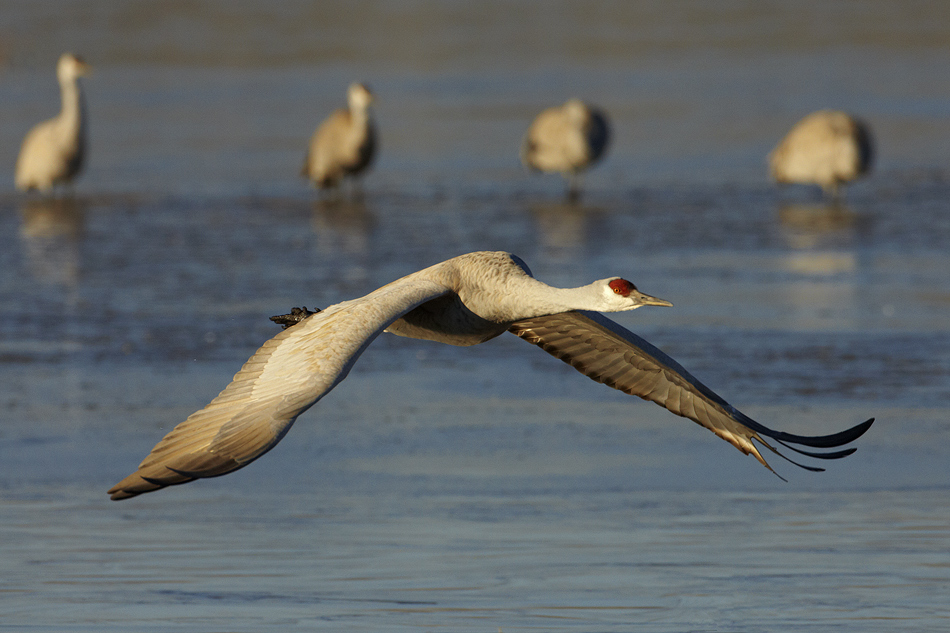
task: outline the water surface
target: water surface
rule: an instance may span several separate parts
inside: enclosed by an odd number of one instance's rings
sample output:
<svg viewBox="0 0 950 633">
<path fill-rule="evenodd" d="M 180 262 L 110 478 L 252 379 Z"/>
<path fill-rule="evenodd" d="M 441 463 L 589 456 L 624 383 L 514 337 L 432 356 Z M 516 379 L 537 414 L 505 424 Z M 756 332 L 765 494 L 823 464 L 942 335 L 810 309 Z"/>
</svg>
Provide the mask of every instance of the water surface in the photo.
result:
<svg viewBox="0 0 950 633">
<path fill-rule="evenodd" d="M 437 4 L 404 2 L 261 6 L 251 3 L 7 3 L 0 11 L 1 164 L 10 165 L 0 198 L 0 629 L 42 631 L 712 631 L 939 631 L 948 628 L 950 580 L 950 331 L 950 181 L 947 177 L 949 15 L 936 3 L 769 3 L 518 3 Z M 857 453 L 816 475 L 771 458 L 787 484 L 710 433 L 651 404 L 611 391 L 511 336 L 469 350 L 381 336 L 344 382 L 299 421 L 277 449 L 240 472 L 116 504 L 104 494 L 173 426 L 210 400 L 276 327 L 266 318 L 298 305 L 322 308 L 459 253 L 481 249 L 515 251 L 549 284 L 576 285 L 619 273 L 676 306 L 617 315 L 617 320 L 654 342 L 751 417 L 791 432 L 823 434 L 877 416 Z M 774 190 L 765 179 L 764 155 L 801 114 L 829 105 L 859 112 L 873 125 L 881 152 L 874 174 L 833 206 L 808 189 Z M 11 170 L 22 134 L 56 109 L 55 58 L 66 47 L 83 53 L 98 69 L 86 83 L 92 125 L 89 167 L 68 196 L 47 200 L 14 195 Z M 376 92 L 383 151 L 359 198 L 321 199 L 296 177 L 308 135 L 353 79 L 369 80 Z M 517 165 L 517 143 L 535 111 L 576 93 L 598 102 L 612 115 L 616 137 L 605 162 L 589 175 L 581 202 L 567 204 L 558 178 L 530 177 Z"/>
</svg>

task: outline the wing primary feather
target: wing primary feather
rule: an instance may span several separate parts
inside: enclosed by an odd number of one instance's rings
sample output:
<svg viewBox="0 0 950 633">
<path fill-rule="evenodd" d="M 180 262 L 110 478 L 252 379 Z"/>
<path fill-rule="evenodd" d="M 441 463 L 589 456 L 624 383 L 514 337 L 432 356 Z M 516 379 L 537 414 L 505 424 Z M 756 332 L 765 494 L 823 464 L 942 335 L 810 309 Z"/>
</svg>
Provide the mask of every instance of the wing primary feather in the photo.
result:
<svg viewBox="0 0 950 633">
<path fill-rule="evenodd" d="M 825 472 L 824 468 L 802 464 L 791 459 L 763 440 L 759 437 L 755 437 L 762 445 L 776 455 L 788 462 L 805 470 L 813 472 Z M 786 482 L 788 481 L 770 467 L 768 468 L 781 479 Z"/>
<path fill-rule="evenodd" d="M 598 382 L 658 404 L 709 429 L 744 452 L 753 454 L 764 466 L 772 470 L 752 443 L 754 439 L 785 460 L 806 470 L 819 472 L 824 469 L 796 463 L 764 441 L 763 436 L 771 438 L 786 448 L 808 457 L 823 459 L 839 459 L 854 453 L 855 448 L 826 452 L 802 450 L 790 445 L 794 444 L 814 448 L 834 448 L 850 443 L 862 436 L 874 422 L 873 418 L 840 432 L 821 436 L 804 436 L 771 429 L 753 420 L 728 403 L 691 374 L 679 363 L 650 343 L 599 313 L 578 311 L 561 313 L 517 322 L 510 327 L 511 332 L 543 349 Z M 618 367 L 618 357 L 623 359 L 623 367 Z"/>
<path fill-rule="evenodd" d="M 811 457 L 821 459 L 838 459 L 846 457 L 856 452 L 857 448 L 853 447 L 837 451 L 822 453 L 803 450 L 790 445 L 780 440 L 775 440 L 784 447 L 797 453 Z"/>
<path fill-rule="evenodd" d="M 741 422 L 750 428 L 777 440 L 818 448 L 834 448 L 852 442 L 862 436 L 871 426 L 875 419 L 871 418 L 862 423 L 840 432 L 822 436 L 804 436 L 773 430 L 758 423 L 737 411 L 741 417 Z"/>
</svg>

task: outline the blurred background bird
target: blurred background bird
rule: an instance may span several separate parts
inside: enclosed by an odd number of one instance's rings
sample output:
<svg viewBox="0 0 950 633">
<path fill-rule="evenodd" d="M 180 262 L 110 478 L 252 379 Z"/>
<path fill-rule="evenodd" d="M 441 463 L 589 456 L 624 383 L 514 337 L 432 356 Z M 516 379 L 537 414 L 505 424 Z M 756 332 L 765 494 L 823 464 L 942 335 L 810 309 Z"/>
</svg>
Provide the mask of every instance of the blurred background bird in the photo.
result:
<svg viewBox="0 0 950 633">
<path fill-rule="evenodd" d="M 768 157 L 771 178 L 780 183 L 818 184 L 833 198 L 838 199 L 842 185 L 852 182 L 869 171 L 873 158 L 873 144 L 870 131 L 866 124 L 844 112 L 831 110 L 821 110 L 808 115 L 794 126 Z"/>
<path fill-rule="evenodd" d="M 545 172 L 560 172 L 568 181 L 568 197 L 574 200 L 579 194 L 580 174 L 602 158 L 608 145 L 610 133 L 606 115 L 600 110 L 573 97 L 561 106 L 549 108 L 541 112 L 531 124 L 523 140 L 520 154 L 522 163 L 530 169 Z"/>
<path fill-rule="evenodd" d="M 334 111 L 316 130 L 311 139 L 309 149 L 301 173 L 321 189 L 336 188 L 345 177 L 356 178 L 370 166 L 374 157 L 377 143 L 375 127 L 372 118 L 370 108 L 374 98 L 368 87 L 360 83 L 352 83 L 347 90 L 348 108 Z"/>
<path fill-rule="evenodd" d="M 29 131 L 22 144 L 15 171 L 15 185 L 20 191 L 36 190 L 47 192 L 57 185 L 70 183 L 82 168 L 85 155 L 87 130 L 86 111 L 79 78 L 89 74 L 92 69 L 80 57 L 66 52 L 60 57 L 57 67 L 57 75 L 61 90 L 62 108 L 58 116 L 38 124 Z"/>
</svg>

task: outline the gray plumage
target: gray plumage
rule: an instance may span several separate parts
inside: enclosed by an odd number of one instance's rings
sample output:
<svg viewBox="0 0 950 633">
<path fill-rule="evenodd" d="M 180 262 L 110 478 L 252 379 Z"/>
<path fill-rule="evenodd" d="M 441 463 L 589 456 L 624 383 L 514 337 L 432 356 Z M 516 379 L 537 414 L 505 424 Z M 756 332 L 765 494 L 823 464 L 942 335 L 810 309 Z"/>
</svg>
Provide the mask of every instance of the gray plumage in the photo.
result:
<svg viewBox="0 0 950 633">
<path fill-rule="evenodd" d="M 321 188 L 334 188 L 345 178 L 358 176 L 370 166 L 374 157 L 377 143 L 375 128 L 370 110 L 374 96 L 364 84 L 354 83 L 348 88 L 348 108 L 334 111 L 316 130 L 311 139 L 301 174 Z"/>
<path fill-rule="evenodd" d="M 522 163 L 528 168 L 539 171 L 560 173 L 568 180 L 570 193 L 577 194 L 579 175 L 601 159 L 605 153 L 609 142 L 610 132 L 606 115 L 600 110 L 574 97 L 561 106 L 546 109 L 537 116 L 528 129 L 522 142 L 520 154 Z"/>
<path fill-rule="evenodd" d="M 840 187 L 857 179 L 868 172 L 873 160 L 873 143 L 869 127 L 863 122 L 841 111 L 823 110 L 812 113 L 798 122 L 768 156 L 771 178 L 780 183 L 817 184 L 833 197 L 837 197 Z"/>
<path fill-rule="evenodd" d="M 70 183 L 81 170 L 85 156 L 87 127 L 85 106 L 81 88 L 78 78 L 89 73 L 92 68 L 80 58 L 67 52 L 60 57 L 57 67 L 57 75 L 61 91 L 62 108 L 58 116 L 38 124 L 29 131 L 22 144 L 15 171 L 15 186 L 22 191 L 34 190 L 47 191 L 57 185 Z"/>
<path fill-rule="evenodd" d="M 752 440 L 774 450 L 763 438 L 821 448 L 833 448 L 852 441 L 868 430 L 871 420 L 834 436 L 806 437 L 773 431 L 751 420 L 725 402 L 664 353 L 600 314 L 585 311 L 629 311 L 644 305 L 671 306 L 669 302 L 639 292 L 630 282 L 614 276 L 577 288 L 555 288 L 534 279 L 522 260 L 503 252 L 478 252 L 456 257 L 393 282 L 361 298 L 340 303 L 310 315 L 266 342 L 247 362 L 233 380 L 208 406 L 188 417 L 155 446 L 136 471 L 108 490 L 115 501 L 203 477 L 223 475 L 246 465 L 275 446 L 299 416 L 343 380 L 365 348 L 382 332 L 462 346 L 480 344 L 508 330 L 564 360 L 592 379 L 657 403 L 702 425 L 768 467 Z M 854 448 L 826 453 L 803 452 L 813 457 L 832 459 L 850 454 Z"/>
</svg>

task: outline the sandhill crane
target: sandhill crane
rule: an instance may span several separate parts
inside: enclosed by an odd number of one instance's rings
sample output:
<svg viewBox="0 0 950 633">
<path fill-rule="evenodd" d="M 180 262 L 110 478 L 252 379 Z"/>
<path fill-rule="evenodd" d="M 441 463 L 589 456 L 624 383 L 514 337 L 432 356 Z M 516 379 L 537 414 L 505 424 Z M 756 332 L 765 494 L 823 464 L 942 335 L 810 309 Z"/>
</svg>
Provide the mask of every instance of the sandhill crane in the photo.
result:
<svg viewBox="0 0 950 633">
<path fill-rule="evenodd" d="M 822 110 L 810 114 L 796 124 L 785 137 L 768 156 L 771 177 L 780 183 L 818 184 L 834 198 L 838 197 L 840 186 L 858 178 L 869 171 L 873 158 L 873 144 L 869 128 L 865 123 L 841 111 Z"/>
<path fill-rule="evenodd" d="M 374 97 L 366 85 L 354 83 L 348 87 L 348 108 L 334 111 L 316 130 L 312 137 L 301 173 L 320 188 L 335 188 L 344 177 L 356 177 L 370 166 L 376 150 L 376 133 L 370 110 Z"/>
<path fill-rule="evenodd" d="M 56 185 L 70 183 L 81 169 L 85 153 L 86 115 L 84 100 L 78 78 L 88 74 L 92 68 L 79 57 L 70 53 L 61 55 L 57 65 L 57 75 L 61 90 L 62 109 L 58 116 L 38 124 L 30 130 L 24 139 L 15 169 L 15 184 L 17 189 L 24 191 L 35 189 L 46 192 Z"/>
<path fill-rule="evenodd" d="M 580 173 L 586 170 L 603 156 L 609 141 L 609 128 L 606 115 L 600 110 L 573 97 L 562 105 L 544 110 L 533 121 L 523 139 L 520 154 L 522 163 L 530 169 L 546 172 L 560 172 L 568 181 L 568 196 L 574 198 L 578 195 Z"/>
<path fill-rule="evenodd" d="M 549 352 L 598 382 L 654 402 L 709 429 L 771 470 L 752 440 L 777 453 L 764 437 L 810 457 L 833 459 L 852 454 L 853 448 L 822 453 L 792 448 L 790 444 L 833 449 L 857 439 L 870 427 L 873 419 L 836 434 L 815 437 L 794 435 L 769 429 L 739 412 L 653 345 L 595 311 L 627 311 L 643 306 L 672 306 L 670 302 L 641 293 L 632 283 L 616 276 L 576 288 L 556 288 L 535 280 L 522 260 L 504 252 L 475 252 L 451 259 L 394 281 L 363 297 L 336 304 L 314 314 L 296 308 L 292 314 L 272 318 L 288 326 L 259 349 L 212 402 L 186 419 L 161 440 L 135 471 L 108 491 L 115 501 L 195 479 L 222 475 L 243 467 L 276 446 L 299 416 L 341 382 L 365 349 L 382 332 L 462 346 L 476 345 L 509 331 Z M 823 469 L 797 464 L 810 470 Z"/>
</svg>

